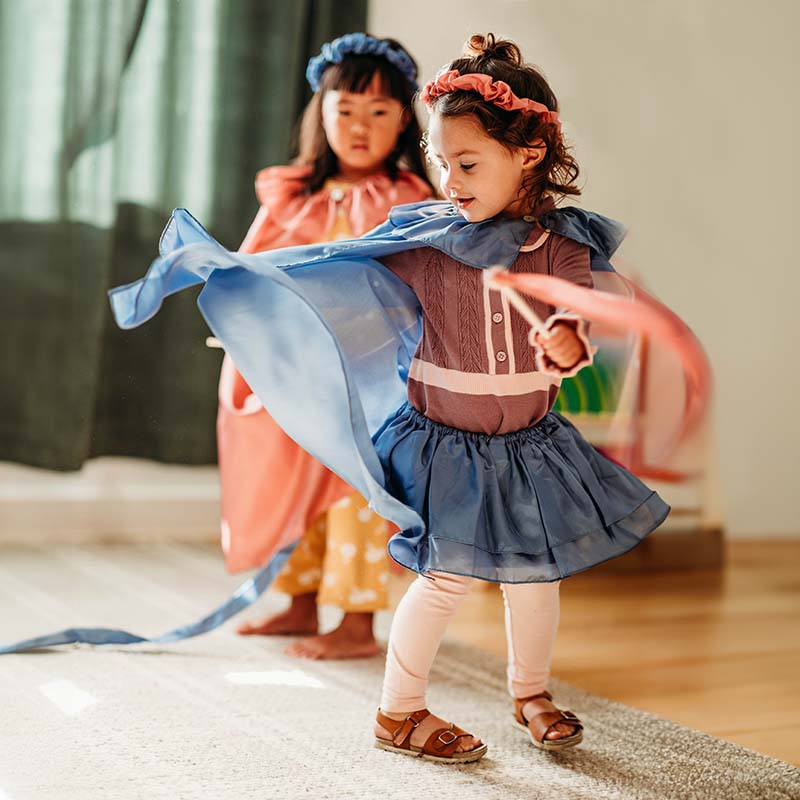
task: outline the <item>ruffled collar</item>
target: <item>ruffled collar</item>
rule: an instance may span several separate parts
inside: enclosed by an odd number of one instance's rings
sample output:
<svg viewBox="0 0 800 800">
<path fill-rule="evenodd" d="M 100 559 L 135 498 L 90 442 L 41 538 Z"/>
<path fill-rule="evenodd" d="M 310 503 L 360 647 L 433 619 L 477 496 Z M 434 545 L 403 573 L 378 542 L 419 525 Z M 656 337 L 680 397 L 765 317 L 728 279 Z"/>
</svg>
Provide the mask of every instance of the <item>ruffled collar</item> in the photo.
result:
<svg viewBox="0 0 800 800">
<path fill-rule="evenodd" d="M 620 223 L 598 214 L 573 207 L 556 208 L 551 200 L 546 200 L 534 209 L 534 214 L 521 218 L 495 218 L 475 223 L 468 222 L 448 201 L 429 201 L 393 208 L 385 225 L 375 232 L 391 233 L 404 239 L 436 248 L 457 260 L 474 267 L 483 268 L 494 266 L 510 267 L 536 224 L 587 246 L 606 259 L 610 257 L 624 238 L 625 230 Z"/>
<path fill-rule="evenodd" d="M 392 181 L 388 174 L 383 172 L 372 175 L 351 184 L 339 184 L 333 189 L 324 187 L 311 195 L 305 192 L 304 178 L 309 174 L 310 168 L 305 166 L 278 166 L 264 169 L 256 176 L 256 193 L 261 204 L 268 209 L 269 218 L 287 231 L 301 230 L 305 239 L 320 240 L 334 223 L 337 213 L 344 213 L 348 218 L 354 235 L 361 236 L 385 220 L 392 206 L 414 202 L 431 195 L 430 187 L 419 177 L 408 171 L 400 171 L 396 181 Z"/>
</svg>

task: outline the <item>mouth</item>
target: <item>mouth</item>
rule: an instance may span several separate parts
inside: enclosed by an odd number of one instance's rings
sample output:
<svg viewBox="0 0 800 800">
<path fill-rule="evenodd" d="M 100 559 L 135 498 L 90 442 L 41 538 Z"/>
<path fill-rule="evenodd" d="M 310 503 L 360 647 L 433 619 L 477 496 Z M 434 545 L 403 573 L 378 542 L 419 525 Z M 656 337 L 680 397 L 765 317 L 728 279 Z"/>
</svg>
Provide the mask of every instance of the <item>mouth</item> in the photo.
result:
<svg viewBox="0 0 800 800">
<path fill-rule="evenodd" d="M 453 203 L 460 209 L 465 209 L 469 207 L 475 200 L 474 196 L 469 198 L 454 198 Z"/>
<path fill-rule="evenodd" d="M 368 143 L 364 142 L 357 142 L 352 145 L 352 150 L 365 152 L 369 150 Z"/>
</svg>

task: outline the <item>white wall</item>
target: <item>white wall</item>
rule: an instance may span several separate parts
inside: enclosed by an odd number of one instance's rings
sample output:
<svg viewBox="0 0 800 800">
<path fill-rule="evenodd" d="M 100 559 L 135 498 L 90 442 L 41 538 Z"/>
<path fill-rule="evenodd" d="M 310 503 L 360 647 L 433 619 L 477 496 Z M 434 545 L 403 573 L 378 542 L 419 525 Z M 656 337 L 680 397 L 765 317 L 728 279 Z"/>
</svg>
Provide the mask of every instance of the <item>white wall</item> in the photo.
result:
<svg viewBox="0 0 800 800">
<path fill-rule="evenodd" d="M 400 39 L 418 59 L 425 80 L 458 54 L 469 33 L 493 31 L 517 40 L 526 59 L 543 68 L 559 97 L 566 135 L 573 141 L 585 178 L 584 206 L 624 221 L 631 231 L 620 255 L 636 264 L 650 288 L 689 323 L 708 349 L 716 374 L 716 425 L 722 498 L 730 533 L 739 537 L 800 534 L 800 521 L 793 505 L 800 471 L 800 370 L 793 347 L 800 332 L 796 319 L 800 280 L 791 243 L 795 220 L 798 64 L 793 50 L 800 21 L 800 4 L 794 0 L 769 0 L 759 3 L 718 0 L 570 0 L 426 2 L 422 0 L 370 0 L 370 32 Z"/>
</svg>

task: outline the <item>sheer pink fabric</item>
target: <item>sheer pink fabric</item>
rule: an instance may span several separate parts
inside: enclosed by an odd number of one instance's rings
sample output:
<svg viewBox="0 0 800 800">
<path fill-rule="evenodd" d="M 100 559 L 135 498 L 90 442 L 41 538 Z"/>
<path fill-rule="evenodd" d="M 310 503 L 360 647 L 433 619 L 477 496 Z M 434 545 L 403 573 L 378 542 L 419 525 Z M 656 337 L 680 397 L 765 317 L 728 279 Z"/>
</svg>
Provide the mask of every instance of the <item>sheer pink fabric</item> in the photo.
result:
<svg viewBox="0 0 800 800">
<path fill-rule="evenodd" d="M 688 326 L 666 307 L 636 284 L 616 272 L 594 272 L 595 289 L 589 289 L 549 276 L 497 272 L 492 275 L 491 282 L 497 286 L 509 286 L 519 292 L 572 311 L 592 322 L 592 339 L 619 344 L 627 353 L 627 366 L 609 435 L 599 449 L 641 477 L 678 482 L 688 477 L 696 468 L 697 456 L 689 452 L 706 419 L 711 400 L 712 376 L 710 365 L 701 345 Z"/>
</svg>

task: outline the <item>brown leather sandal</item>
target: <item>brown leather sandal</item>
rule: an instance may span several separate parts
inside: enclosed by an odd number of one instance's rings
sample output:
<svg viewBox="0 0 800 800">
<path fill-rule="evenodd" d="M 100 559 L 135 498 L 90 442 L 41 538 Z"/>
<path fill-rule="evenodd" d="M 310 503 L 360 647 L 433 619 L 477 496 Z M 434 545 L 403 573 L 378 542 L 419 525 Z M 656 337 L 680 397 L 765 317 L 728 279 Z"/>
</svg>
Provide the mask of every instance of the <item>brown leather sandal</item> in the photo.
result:
<svg viewBox="0 0 800 800">
<path fill-rule="evenodd" d="M 424 709 L 411 713 L 403 720 L 395 720 L 383 715 L 379 709 L 376 718 L 378 723 L 393 735 L 391 740 L 375 737 L 375 747 L 388 751 L 444 763 L 464 763 L 477 761 L 486 754 L 488 747 L 484 744 L 465 752 L 455 752 L 460 738 L 472 735 L 452 724 L 434 730 L 421 748 L 411 744 L 411 734 L 421 722 L 430 715 L 430 711 Z"/>
<path fill-rule="evenodd" d="M 542 698 L 552 701 L 552 695 L 546 691 L 529 697 L 515 699 L 514 726 L 528 734 L 533 745 L 541 749 L 549 751 L 561 750 L 578 745 L 583 740 L 583 725 L 577 716 L 571 711 L 557 709 L 551 712 L 541 712 L 527 721 L 522 712 L 524 705 L 530 701 Z M 573 735 L 556 739 L 546 739 L 547 734 L 557 723 L 565 723 L 577 728 Z"/>
</svg>

